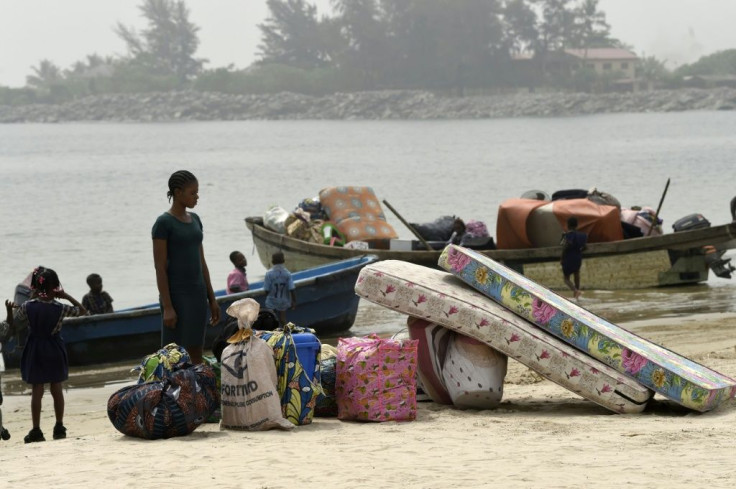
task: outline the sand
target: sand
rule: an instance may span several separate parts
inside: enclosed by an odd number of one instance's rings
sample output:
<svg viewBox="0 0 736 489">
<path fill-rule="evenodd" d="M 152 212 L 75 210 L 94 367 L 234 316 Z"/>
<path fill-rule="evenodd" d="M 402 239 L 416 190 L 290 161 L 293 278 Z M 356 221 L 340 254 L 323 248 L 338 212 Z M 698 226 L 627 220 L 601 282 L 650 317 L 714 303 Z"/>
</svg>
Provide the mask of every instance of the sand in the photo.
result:
<svg viewBox="0 0 736 489">
<path fill-rule="evenodd" d="M 218 424 L 205 424 L 188 437 L 151 441 L 127 437 L 116 431 L 106 416 L 106 402 L 112 392 L 131 382 L 116 383 L 99 388 L 70 389 L 66 393 L 67 440 L 52 441 L 53 412 L 50 394 L 45 395 L 41 425 L 49 441 L 26 445 L 22 441 L 30 426 L 30 396 L 8 394 L 2 407 L 5 424 L 13 438 L 0 443 L 0 478 L 2 487 L 130 487 L 357 488 L 594 487 L 646 486 L 651 487 L 733 487 L 736 482 L 736 401 L 731 400 L 709 413 L 695 413 L 657 396 L 646 412 L 636 415 L 615 415 L 541 377 L 515 361 L 510 361 L 502 407 L 492 411 L 462 411 L 428 402 L 419 402 L 416 422 L 372 424 L 340 421 L 330 418 L 315 418 L 314 424 L 286 432 L 271 431 L 251 433 L 220 431 Z M 717 314 L 652 320 L 624 325 L 633 331 L 736 379 L 736 315 Z"/>
</svg>

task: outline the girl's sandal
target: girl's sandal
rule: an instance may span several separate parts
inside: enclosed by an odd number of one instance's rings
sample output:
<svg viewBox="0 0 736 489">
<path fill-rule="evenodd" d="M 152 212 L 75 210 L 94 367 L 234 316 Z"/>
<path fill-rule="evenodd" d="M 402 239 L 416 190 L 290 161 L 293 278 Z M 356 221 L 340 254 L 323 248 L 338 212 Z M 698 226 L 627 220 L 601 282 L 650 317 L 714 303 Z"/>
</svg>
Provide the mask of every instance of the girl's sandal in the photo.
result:
<svg viewBox="0 0 736 489">
<path fill-rule="evenodd" d="M 63 425 L 63 424 L 57 422 L 53 430 L 53 439 L 57 440 L 58 439 L 62 439 L 66 438 L 66 429 Z"/>
<path fill-rule="evenodd" d="M 29 432 L 24 438 L 24 443 L 41 442 L 46 441 L 43 433 L 40 428 L 32 428 Z"/>
</svg>

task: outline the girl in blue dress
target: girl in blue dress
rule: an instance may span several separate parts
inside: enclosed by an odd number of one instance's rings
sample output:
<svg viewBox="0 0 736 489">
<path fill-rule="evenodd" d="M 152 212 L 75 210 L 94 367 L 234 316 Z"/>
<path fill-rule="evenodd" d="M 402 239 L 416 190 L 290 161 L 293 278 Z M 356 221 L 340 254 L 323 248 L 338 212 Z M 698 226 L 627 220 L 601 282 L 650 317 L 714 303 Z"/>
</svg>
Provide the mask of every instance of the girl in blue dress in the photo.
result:
<svg viewBox="0 0 736 489">
<path fill-rule="evenodd" d="M 24 381 L 32 385 L 31 410 L 33 427 L 24 439 L 25 443 L 46 441 L 40 426 L 40 417 L 45 384 L 50 384 L 50 391 L 53 399 L 56 422 L 53 431 L 53 439 L 61 439 L 66 437 L 66 429 L 63 424 L 64 402 L 62 384 L 68 377 L 68 358 L 65 344 L 60 333 L 63 318 L 87 313 L 84 307 L 61 288 L 59 278 L 54 270 L 46 268 L 34 271 L 31 287 L 36 296 L 20 305 L 6 300 L 7 320 L 12 326 L 15 321 L 27 320 L 29 327 L 28 337 L 21 357 L 21 374 Z M 58 302 L 56 298 L 68 300 L 72 306 Z"/>
<path fill-rule="evenodd" d="M 202 363 L 208 307 L 210 314 L 210 325 L 216 325 L 220 318 L 220 308 L 216 301 L 203 251 L 203 225 L 198 215 L 187 210 L 196 206 L 198 199 L 198 182 L 194 174 L 182 169 L 172 174 L 168 182 L 169 190 L 167 196 L 172 203 L 170 209 L 158 217 L 152 228 L 153 254 L 162 315 L 162 348 L 172 342 L 185 348 L 194 364 Z"/>
</svg>

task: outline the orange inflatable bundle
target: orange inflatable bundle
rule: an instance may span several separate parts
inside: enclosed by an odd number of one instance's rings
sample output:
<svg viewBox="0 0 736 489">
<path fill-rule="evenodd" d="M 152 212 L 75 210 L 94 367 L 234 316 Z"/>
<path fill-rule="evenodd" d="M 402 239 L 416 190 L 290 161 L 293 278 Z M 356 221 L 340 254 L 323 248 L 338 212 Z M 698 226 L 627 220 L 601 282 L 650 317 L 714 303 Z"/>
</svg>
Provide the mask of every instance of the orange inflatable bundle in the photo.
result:
<svg viewBox="0 0 736 489">
<path fill-rule="evenodd" d="M 370 187 L 362 187 L 345 186 L 341 187 L 329 187 L 322 190 L 319 195 L 321 205 L 332 223 L 346 236 L 348 241 L 363 241 L 368 242 L 371 248 L 387 249 L 389 245 L 389 240 L 399 238 L 392 226 L 387 222 L 379 201 Z"/>
<path fill-rule="evenodd" d="M 496 232 L 498 249 L 521 249 L 559 245 L 568 217 L 575 216 L 578 220 L 578 230 L 588 234 L 588 243 L 608 242 L 622 240 L 621 213 L 617 207 L 610 205 L 600 205 L 587 199 L 556 200 L 551 202 L 526 199 L 510 199 L 503 202 L 499 207 Z"/>
</svg>

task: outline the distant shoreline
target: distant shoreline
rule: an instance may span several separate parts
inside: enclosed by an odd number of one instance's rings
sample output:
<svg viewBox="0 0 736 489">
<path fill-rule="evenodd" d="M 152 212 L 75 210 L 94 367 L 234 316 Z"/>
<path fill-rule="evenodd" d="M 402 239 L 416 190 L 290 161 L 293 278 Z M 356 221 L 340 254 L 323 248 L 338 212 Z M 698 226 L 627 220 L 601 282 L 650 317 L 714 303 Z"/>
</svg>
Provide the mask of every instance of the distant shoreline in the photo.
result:
<svg viewBox="0 0 736 489">
<path fill-rule="evenodd" d="M 183 91 L 91 96 L 61 104 L 37 104 L 18 106 L 0 105 L 0 123 L 53 123 L 82 121 L 135 122 L 260 120 L 435 120 L 531 117 L 552 117 L 612 113 L 675 112 L 695 110 L 736 110 L 736 88 L 690 89 L 645 91 L 634 93 L 589 94 L 585 93 L 521 93 L 460 97 L 440 96 L 427 91 L 383 91 L 340 93 L 323 96 L 312 96 L 285 92 L 265 95 L 235 95 L 211 92 Z"/>
</svg>

